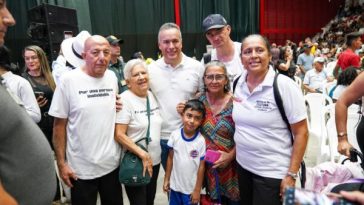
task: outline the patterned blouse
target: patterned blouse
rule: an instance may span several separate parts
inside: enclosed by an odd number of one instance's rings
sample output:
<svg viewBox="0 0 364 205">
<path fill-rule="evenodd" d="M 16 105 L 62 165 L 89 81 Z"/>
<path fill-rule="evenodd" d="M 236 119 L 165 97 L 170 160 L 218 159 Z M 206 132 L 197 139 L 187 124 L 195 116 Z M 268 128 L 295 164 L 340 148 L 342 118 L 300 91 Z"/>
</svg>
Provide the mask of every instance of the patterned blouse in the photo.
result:
<svg viewBox="0 0 364 205">
<path fill-rule="evenodd" d="M 205 94 L 201 96 L 200 95 L 199 100 L 204 104 L 206 111 L 206 118 L 201 127 L 201 134 L 205 137 L 206 141 L 206 149 L 219 150 L 227 152 L 234 148 L 235 144 L 233 137 L 235 130 L 235 126 L 232 117 L 232 111 L 233 101 L 234 100 L 230 99 L 225 108 L 218 114 L 214 115 L 208 102 Z M 213 169 L 211 165 L 207 164 L 206 169 L 205 177 L 207 184 L 207 190 L 209 194 L 212 199 L 218 199 L 220 194 L 234 201 L 239 201 L 239 193 L 238 178 L 236 170 L 237 166 L 235 158 L 230 164 L 223 168 Z M 216 181 L 216 176 L 217 174 L 219 186 L 217 190 Z"/>
</svg>

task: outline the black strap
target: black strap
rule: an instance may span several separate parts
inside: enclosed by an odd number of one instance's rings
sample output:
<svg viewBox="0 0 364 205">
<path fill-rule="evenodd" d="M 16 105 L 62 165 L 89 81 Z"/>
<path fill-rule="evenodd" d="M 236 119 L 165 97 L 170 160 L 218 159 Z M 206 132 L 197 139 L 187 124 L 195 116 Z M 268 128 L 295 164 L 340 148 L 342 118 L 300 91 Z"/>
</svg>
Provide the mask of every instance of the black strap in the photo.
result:
<svg viewBox="0 0 364 205">
<path fill-rule="evenodd" d="M 292 132 L 287 116 L 286 116 L 284 108 L 283 103 L 278 86 L 277 80 L 278 78 L 279 73 L 276 73 L 274 78 L 273 87 L 274 96 L 277 106 L 282 117 L 284 122 L 285 122 L 287 126 L 290 133 L 291 138 L 291 142 L 293 146 L 294 141 Z"/>
<path fill-rule="evenodd" d="M 233 82 L 233 93 L 234 93 L 237 83 L 241 76 L 240 74 Z"/>
<path fill-rule="evenodd" d="M 203 54 L 204 64 L 205 64 L 209 63 L 211 60 L 211 53 L 205 53 Z"/>
<path fill-rule="evenodd" d="M 280 113 L 282 117 L 284 122 L 285 122 L 290 133 L 292 146 L 294 144 L 294 140 L 290 124 L 289 123 L 287 116 L 286 116 L 284 108 L 283 103 L 278 86 L 277 78 L 278 80 L 279 73 L 276 73 L 274 78 L 273 87 L 273 91 L 275 100 Z M 303 160 L 301 163 L 301 177 L 300 179 L 301 183 L 301 187 L 304 188 L 306 180 L 306 173 L 305 164 Z M 234 82 L 235 84 L 235 81 Z"/>
<path fill-rule="evenodd" d="M 151 140 L 150 135 L 150 107 L 149 98 L 147 95 L 147 109 L 148 123 L 147 136 L 136 141 L 135 143 L 137 144 L 142 141 L 145 140 L 146 140 L 146 148 L 148 148 L 148 145 Z"/>
<path fill-rule="evenodd" d="M 74 55 L 80 59 L 83 59 L 82 56 L 78 53 L 77 52 L 74 48 L 73 43 L 72 45 L 71 48 L 72 46 L 72 51 Z"/>
<path fill-rule="evenodd" d="M 150 141 L 151 141 L 150 134 L 150 105 L 149 98 L 147 95 L 147 110 L 148 122 L 147 137 L 146 141 L 147 147 Z"/>
</svg>

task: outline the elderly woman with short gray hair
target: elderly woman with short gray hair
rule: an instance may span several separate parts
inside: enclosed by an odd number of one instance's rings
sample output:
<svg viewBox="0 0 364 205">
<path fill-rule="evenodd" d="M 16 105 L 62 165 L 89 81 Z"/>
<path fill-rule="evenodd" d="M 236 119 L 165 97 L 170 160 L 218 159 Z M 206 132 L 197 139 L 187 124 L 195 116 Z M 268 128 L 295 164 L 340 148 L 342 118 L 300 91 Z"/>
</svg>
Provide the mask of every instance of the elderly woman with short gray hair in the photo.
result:
<svg viewBox="0 0 364 205">
<path fill-rule="evenodd" d="M 124 76 L 129 90 L 123 92 L 120 96 L 123 102 L 123 109 L 116 115 L 115 140 L 123 146 L 123 149 L 134 153 L 143 160 L 144 173 L 148 172 L 151 177 L 151 180 L 149 184 L 145 186 L 125 186 L 127 195 L 131 205 L 151 205 L 153 204 L 156 191 L 156 186 L 161 159 L 161 150 L 159 142 L 160 140 L 160 132 L 162 121 L 158 104 L 154 96 L 149 90 L 149 78 L 146 64 L 141 59 L 132 59 L 124 66 Z M 148 124 L 150 122 L 150 139 L 147 150 L 146 152 L 135 143 L 146 136 L 147 136 Z M 147 104 L 149 100 L 149 105 L 150 120 L 148 120 L 147 109 Z M 139 143 L 145 146 L 147 141 L 143 140 Z"/>
</svg>

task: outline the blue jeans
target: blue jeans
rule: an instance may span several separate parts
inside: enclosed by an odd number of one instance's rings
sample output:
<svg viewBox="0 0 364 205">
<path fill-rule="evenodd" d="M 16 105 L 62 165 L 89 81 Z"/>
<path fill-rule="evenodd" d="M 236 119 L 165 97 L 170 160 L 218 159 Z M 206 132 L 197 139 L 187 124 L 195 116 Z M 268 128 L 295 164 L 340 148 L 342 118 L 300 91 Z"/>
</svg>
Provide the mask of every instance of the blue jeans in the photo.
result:
<svg viewBox="0 0 364 205">
<path fill-rule="evenodd" d="M 166 170 L 166 166 L 168 155 L 170 149 L 168 145 L 167 146 L 168 140 L 162 139 L 160 140 L 161 152 L 161 163 L 164 170 L 164 171 Z"/>
</svg>

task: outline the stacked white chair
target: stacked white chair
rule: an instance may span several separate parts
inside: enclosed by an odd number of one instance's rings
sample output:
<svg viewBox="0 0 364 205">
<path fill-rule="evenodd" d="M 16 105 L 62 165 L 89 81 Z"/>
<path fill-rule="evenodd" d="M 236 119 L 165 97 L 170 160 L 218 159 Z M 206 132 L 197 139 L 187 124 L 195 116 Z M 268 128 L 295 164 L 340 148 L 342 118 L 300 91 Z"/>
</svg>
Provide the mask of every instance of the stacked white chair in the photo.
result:
<svg viewBox="0 0 364 205">
<path fill-rule="evenodd" d="M 302 87 L 302 79 L 300 77 L 296 76 L 294 76 L 294 77 L 295 82 L 300 86 L 298 87 Z"/>
<path fill-rule="evenodd" d="M 334 109 L 332 113 L 332 115 L 328 121 L 326 126 L 327 128 L 327 133 L 329 142 L 330 152 L 330 161 L 335 162 L 341 162 L 343 158 L 345 158 L 346 157 L 340 155 L 337 150 L 338 142 L 336 127 L 335 120 Z M 347 126 L 348 142 L 356 149 L 360 150 L 357 142 L 356 135 L 356 129 L 359 122 L 360 117 L 361 113 L 358 113 L 359 107 L 360 106 L 353 104 L 355 105 L 351 105 L 348 109 Z"/>
<path fill-rule="evenodd" d="M 326 95 L 319 93 L 307 93 L 304 97 L 306 103 L 308 107 L 308 121 L 309 133 L 310 137 L 315 137 L 317 140 L 319 146 L 318 151 L 316 163 L 319 163 L 325 161 L 329 158 L 329 148 L 327 144 L 327 140 L 326 127 L 324 122 L 327 111 L 326 106 L 333 103 L 331 98 Z"/>
<path fill-rule="evenodd" d="M 294 76 L 294 79 L 297 84 L 302 92 L 303 94 L 302 80 L 300 77 L 296 76 Z"/>
</svg>

